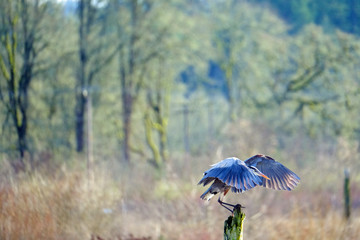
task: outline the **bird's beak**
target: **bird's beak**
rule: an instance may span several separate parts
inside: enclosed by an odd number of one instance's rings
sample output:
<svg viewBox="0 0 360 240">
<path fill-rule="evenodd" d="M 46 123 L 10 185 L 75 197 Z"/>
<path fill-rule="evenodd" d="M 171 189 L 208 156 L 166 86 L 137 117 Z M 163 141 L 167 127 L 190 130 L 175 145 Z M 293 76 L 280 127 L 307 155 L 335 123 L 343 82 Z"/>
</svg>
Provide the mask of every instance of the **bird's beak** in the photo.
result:
<svg viewBox="0 0 360 240">
<path fill-rule="evenodd" d="M 259 174 L 266 179 L 270 180 L 270 178 L 263 174 Z"/>
</svg>

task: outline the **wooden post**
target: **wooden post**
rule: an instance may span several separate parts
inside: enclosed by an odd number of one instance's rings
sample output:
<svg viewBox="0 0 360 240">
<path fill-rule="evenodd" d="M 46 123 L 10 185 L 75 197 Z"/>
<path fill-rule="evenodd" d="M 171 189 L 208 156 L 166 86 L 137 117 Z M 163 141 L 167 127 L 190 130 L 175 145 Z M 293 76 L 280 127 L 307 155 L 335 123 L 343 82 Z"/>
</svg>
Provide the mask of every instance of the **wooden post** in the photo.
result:
<svg viewBox="0 0 360 240">
<path fill-rule="evenodd" d="M 245 218 L 245 214 L 241 212 L 241 206 L 242 205 L 238 204 L 234 207 L 233 214 L 233 215 L 228 217 L 228 218 L 224 223 L 224 240 L 243 240 L 243 223 Z"/>
<path fill-rule="evenodd" d="M 348 219 L 350 218 L 351 212 L 351 208 L 350 191 L 350 173 L 349 169 L 346 168 L 344 171 L 345 178 L 344 179 L 344 206 L 345 218 Z"/>
</svg>

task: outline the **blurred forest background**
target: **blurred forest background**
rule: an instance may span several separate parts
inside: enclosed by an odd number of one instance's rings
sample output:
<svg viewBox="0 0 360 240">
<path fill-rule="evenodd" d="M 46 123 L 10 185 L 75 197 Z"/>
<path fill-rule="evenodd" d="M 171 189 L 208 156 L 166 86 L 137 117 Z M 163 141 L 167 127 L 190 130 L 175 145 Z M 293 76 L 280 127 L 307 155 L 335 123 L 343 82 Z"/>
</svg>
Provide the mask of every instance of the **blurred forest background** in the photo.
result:
<svg viewBox="0 0 360 240">
<path fill-rule="evenodd" d="M 229 214 L 213 200 L 207 205 L 198 198 L 205 188 L 195 186 L 210 164 L 232 155 L 244 160 L 257 153 L 269 155 L 286 165 L 302 178 L 300 186 L 293 192 L 279 192 L 263 189 L 255 189 L 243 194 L 228 197 L 230 202 L 239 202 L 246 206 L 245 239 L 356 239 L 360 233 L 360 124 L 360 2 L 355 0 L 292 0 L 211 0 L 80 0 L 76 1 L 28 0 L 0 0 L 0 239 L 222 239 L 223 222 Z M 345 167 L 351 172 L 352 213 L 350 220 L 343 219 L 343 180 Z"/>
</svg>

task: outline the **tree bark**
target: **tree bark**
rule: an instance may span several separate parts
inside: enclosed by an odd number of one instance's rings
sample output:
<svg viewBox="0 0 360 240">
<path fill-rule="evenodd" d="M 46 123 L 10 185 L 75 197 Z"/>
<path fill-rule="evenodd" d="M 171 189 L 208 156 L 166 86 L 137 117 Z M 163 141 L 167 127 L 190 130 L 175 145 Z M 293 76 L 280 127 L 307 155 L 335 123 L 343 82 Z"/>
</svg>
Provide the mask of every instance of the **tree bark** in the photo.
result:
<svg viewBox="0 0 360 240">
<path fill-rule="evenodd" d="M 88 63 L 87 46 L 87 42 L 89 26 L 89 6 L 90 2 L 86 0 L 80 0 L 78 4 L 78 13 L 80 23 L 79 26 L 79 59 L 80 63 L 79 72 L 77 78 L 76 95 L 75 118 L 76 152 L 83 152 L 84 148 L 85 109 L 86 103 L 86 92 L 87 88 L 86 73 L 86 68 Z"/>
<path fill-rule="evenodd" d="M 120 79 L 122 90 L 122 100 L 123 114 L 122 118 L 123 124 L 123 157 L 125 162 L 129 163 L 131 158 L 130 153 L 130 147 L 131 125 L 131 118 L 133 110 L 133 104 L 136 97 L 134 93 L 136 92 L 134 80 L 135 62 L 135 56 L 136 58 L 135 49 L 136 36 L 137 20 L 137 6 L 138 4 L 136 0 L 131 0 L 131 31 L 129 40 L 128 45 L 128 52 L 126 60 L 123 51 L 120 52 Z M 125 66 L 125 62 L 126 63 L 127 69 Z"/>
<path fill-rule="evenodd" d="M 346 219 L 349 220 L 351 215 L 351 206 L 350 189 L 350 173 L 349 169 L 345 169 L 344 172 L 344 208 L 344 214 Z"/>
<path fill-rule="evenodd" d="M 83 152 L 84 148 L 84 138 L 85 118 L 85 108 L 87 99 L 84 95 L 84 91 L 80 91 L 80 93 L 77 93 L 76 100 L 76 104 L 75 115 L 76 121 L 75 126 L 76 132 L 75 130 L 76 136 L 76 151 L 79 152 Z"/>
<path fill-rule="evenodd" d="M 123 143 L 123 151 L 124 161 L 128 163 L 130 162 L 130 144 L 131 124 L 131 120 L 133 105 L 133 98 L 129 92 L 125 89 L 122 94 L 123 112 L 123 132 L 124 136 Z"/>
</svg>

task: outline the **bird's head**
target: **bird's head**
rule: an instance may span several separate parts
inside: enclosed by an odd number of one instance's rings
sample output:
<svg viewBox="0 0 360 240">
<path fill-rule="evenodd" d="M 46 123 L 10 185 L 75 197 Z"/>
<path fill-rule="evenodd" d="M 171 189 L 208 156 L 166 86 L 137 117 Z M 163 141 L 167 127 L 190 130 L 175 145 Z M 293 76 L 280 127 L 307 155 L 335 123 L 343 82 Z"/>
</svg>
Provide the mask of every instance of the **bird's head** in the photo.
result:
<svg viewBox="0 0 360 240">
<path fill-rule="evenodd" d="M 253 173 L 257 175 L 265 178 L 266 179 L 270 180 L 270 178 L 268 177 L 260 171 L 260 170 L 253 166 L 249 166 L 249 167 L 253 172 Z"/>
</svg>

